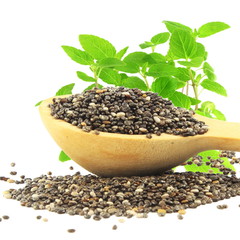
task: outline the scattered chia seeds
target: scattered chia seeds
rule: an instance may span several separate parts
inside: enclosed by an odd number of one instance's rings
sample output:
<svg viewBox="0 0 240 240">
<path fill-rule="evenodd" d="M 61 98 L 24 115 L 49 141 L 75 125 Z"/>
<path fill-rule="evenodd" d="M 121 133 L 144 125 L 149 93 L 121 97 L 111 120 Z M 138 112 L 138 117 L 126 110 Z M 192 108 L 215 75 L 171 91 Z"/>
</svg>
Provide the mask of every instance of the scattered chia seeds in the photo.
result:
<svg viewBox="0 0 240 240">
<path fill-rule="evenodd" d="M 67 231 L 70 233 L 73 233 L 77 230 L 73 229 L 68 229 Z"/>
<path fill-rule="evenodd" d="M 122 87 L 112 88 L 114 87 L 108 87 L 101 90 L 99 89 L 88 90 L 80 94 L 72 95 L 66 98 L 54 98 L 52 104 L 49 104 L 52 116 L 57 119 L 61 119 L 78 127 L 87 132 L 94 131 L 95 134 L 99 134 L 99 132 L 103 132 L 127 134 L 145 134 L 147 138 L 151 139 L 153 133 L 159 136 L 163 133 L 185 136 L 192 136 L 206 133 L 208 129 L 204 122 L 193 119 L 194 112 L 193 111 L 173 106 L 172 102 L 157 95 L 157 93 L 145 92 L 138 89 L 130 89 Z"/>
<path fill-rule="evenodd" d="M 2 219 L 7 220 L 10 218 L 8 215 L 4 215 L 3 214 Z"/>
<path fill-rule="evenodd" d="M 112 229 L 115 230 L 117 229 L 117 225 L 113 225 Z"/>
<path fill-rule="evenodd" d="M 224 204 L 220 205 L 217 205 L 217 208 L 220 209 L 224 209 L 228 208 L 228 205 Z"/>
<path fill-rule="evenodd" d="M 13 162 L 9 165 L 12 167 L 15 167 L 16 164 Z"/>
<path fill-rule="evenodd" d="M 39 215 L 35 218 L 39 220 L 43 217 Z"/>
<path fill-rule="evenodd" d="M 110 178 L 100 177 L 93 175 L 82 175 L 78 172 L 73 175 L 60 176 L 42 175 L 33 179 L 27 179 L 25 187 L 18 189 L 12 189 L 8 190 L 10 198 L 21 202 L 21 206 L 31 207 L 35 209 L 45 209 L 59 214 L 80 215 L 87 219 L 91 218 L 97 221 L 103 218 L 108 218 L 112 216 L 125 217 L 129 218 L 134 216 L 138 218 L 143 218 L 147 217 L 148 213 L 156 213 L 160 216 L 175 212 L 182 216 L 187 208 L 195 208 L 201 205 L 207 204 L 240 195 L 240 180 L 234 176 L 227 176 L 223 174 L 215 174 L 187 172 L 176 172 L 168 171 L 161 175 L 151 176 L 114 177 Z"/>
<path fill-rule="evenodd" d="M 10 175 L 17 175 L 17 172 L 16 171 L 12 171 L 11 170 Z"/>
</svg>

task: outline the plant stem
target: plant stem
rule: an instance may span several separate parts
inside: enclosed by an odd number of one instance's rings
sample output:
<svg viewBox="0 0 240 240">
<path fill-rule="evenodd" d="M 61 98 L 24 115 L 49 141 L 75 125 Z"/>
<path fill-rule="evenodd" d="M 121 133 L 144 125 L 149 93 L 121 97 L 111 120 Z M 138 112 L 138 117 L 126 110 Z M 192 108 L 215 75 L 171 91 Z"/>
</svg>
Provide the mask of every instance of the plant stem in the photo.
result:
<svg viewBox="0 0 240 240">
<path fill-rule="evenodd" d="M 198 86 L 194 81 L 194 77 L 192 73 L 190 66 L 188 69 L 189 70 L 190 80 L 191 80 L 194 93 L 196 99 L 198 100 L 199 96 L 198 91 Z M 195 110 L 199 109 L 198 108 L 198 104 L 196 105 L 195 106 Z M 188 93 L 187 94 L 188 96 Z"/>
<path fill-rule="evenodd" d="M 142 76 L 147 87 L 147 90 L 150 90 L 150 87 L 148 82 L 147 79 L 146 75 L 144 75 L 144 74 L 140 72 L 141 77 Z"/>
<path fill-rule="evenodd" d="M 94 71 L 95 85 L 97 89 L 98 87 L 98 77 L 97 70 Z"/>
</svg>

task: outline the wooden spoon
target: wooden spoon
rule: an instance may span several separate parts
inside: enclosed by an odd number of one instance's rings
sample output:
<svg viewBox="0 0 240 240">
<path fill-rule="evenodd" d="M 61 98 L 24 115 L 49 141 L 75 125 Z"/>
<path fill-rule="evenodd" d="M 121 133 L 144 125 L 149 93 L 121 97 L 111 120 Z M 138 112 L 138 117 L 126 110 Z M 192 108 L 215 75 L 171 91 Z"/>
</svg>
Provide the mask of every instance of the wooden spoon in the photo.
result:
<svg viewBox="0 0 240 240">
<path fill-rule="evenodd" d="M 240 123 L 234 123 L 211 119 L 195 114 L 194 118 L 205 122 L 209 127 L 209 131 L 203 135 L 199 135 L 186 137 L 163 134 L 160 136 L 153 135 L 152 139 L 146 138 L 146 135 L 131 135 L 101 132 L 100 135 L 96 135 L 92 132 L 88 133 L 71 124 L 61 120 L 54 119 L 50 114 L 50 109 L 47 104 L 52 103 L 52 97 L 41 103 L 39 107 L 41 117 L 43 122 L 50 134 L 63 151 L 74 161 L 87 170 L 97 175 L 104 176 L 118 176 L 147 175 L 156 174 L 179 165 L 191 157 L 202 151 L 214 149 L 223 150 L 240 151 Z"/>
</svg>

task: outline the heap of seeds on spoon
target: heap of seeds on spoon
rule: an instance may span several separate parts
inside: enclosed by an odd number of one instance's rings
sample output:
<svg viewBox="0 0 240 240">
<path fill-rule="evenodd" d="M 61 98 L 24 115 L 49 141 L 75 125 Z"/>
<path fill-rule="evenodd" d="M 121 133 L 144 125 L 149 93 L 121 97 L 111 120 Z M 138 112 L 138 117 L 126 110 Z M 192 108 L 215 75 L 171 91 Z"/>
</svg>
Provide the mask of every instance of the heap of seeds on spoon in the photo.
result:
<svg viewBox="0 0 240 240">
<path fill-rule="evenodd" d="M 96 133 L 103 132 L 126 134 L 146 134 L 147 138 L 151 138 L 151 134 L 155 134 L 159 136 L 163 133 L 185 136 L 192 136 L 206 133 L 208 129 L 204 122 L 196 120 L 193 116 L 195 112 L 174 106 L 172 102 L 159 96 L 155 93 L 142 91 L 138 89 L 130 89 L 122 87 L 112 88 L 114 87 L 108 87 L 103 89 L 95 89 L 86 91 L 81 94 L 77 94 L 64 98 L 54 98 L 53 103 L 49 105 L 51 110 L 51 114 L 54 118 L 63 120 L 82 129 L 87 132 L 94 130 Z"/>
</svg>

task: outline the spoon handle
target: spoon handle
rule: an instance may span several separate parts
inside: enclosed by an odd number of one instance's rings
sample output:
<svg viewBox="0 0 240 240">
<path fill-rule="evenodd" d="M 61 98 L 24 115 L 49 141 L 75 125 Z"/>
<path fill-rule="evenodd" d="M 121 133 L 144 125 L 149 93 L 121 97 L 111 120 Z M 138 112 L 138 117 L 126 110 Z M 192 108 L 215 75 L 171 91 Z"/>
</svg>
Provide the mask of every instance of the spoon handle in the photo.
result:
<svg viewBox="0 0 240 240">
<path fill-rule="evenodd" d="M 209 139 L 208 140 L 206 144 L 210 144 L 212 148 L 220 150 L 240 151 L 240 123 L 230 122 L 221 121 L 219 120 L 209 119 L 208 118 L 207 123 L 209 126 L 209 132 L 205 136 Z"/>
</svg>

